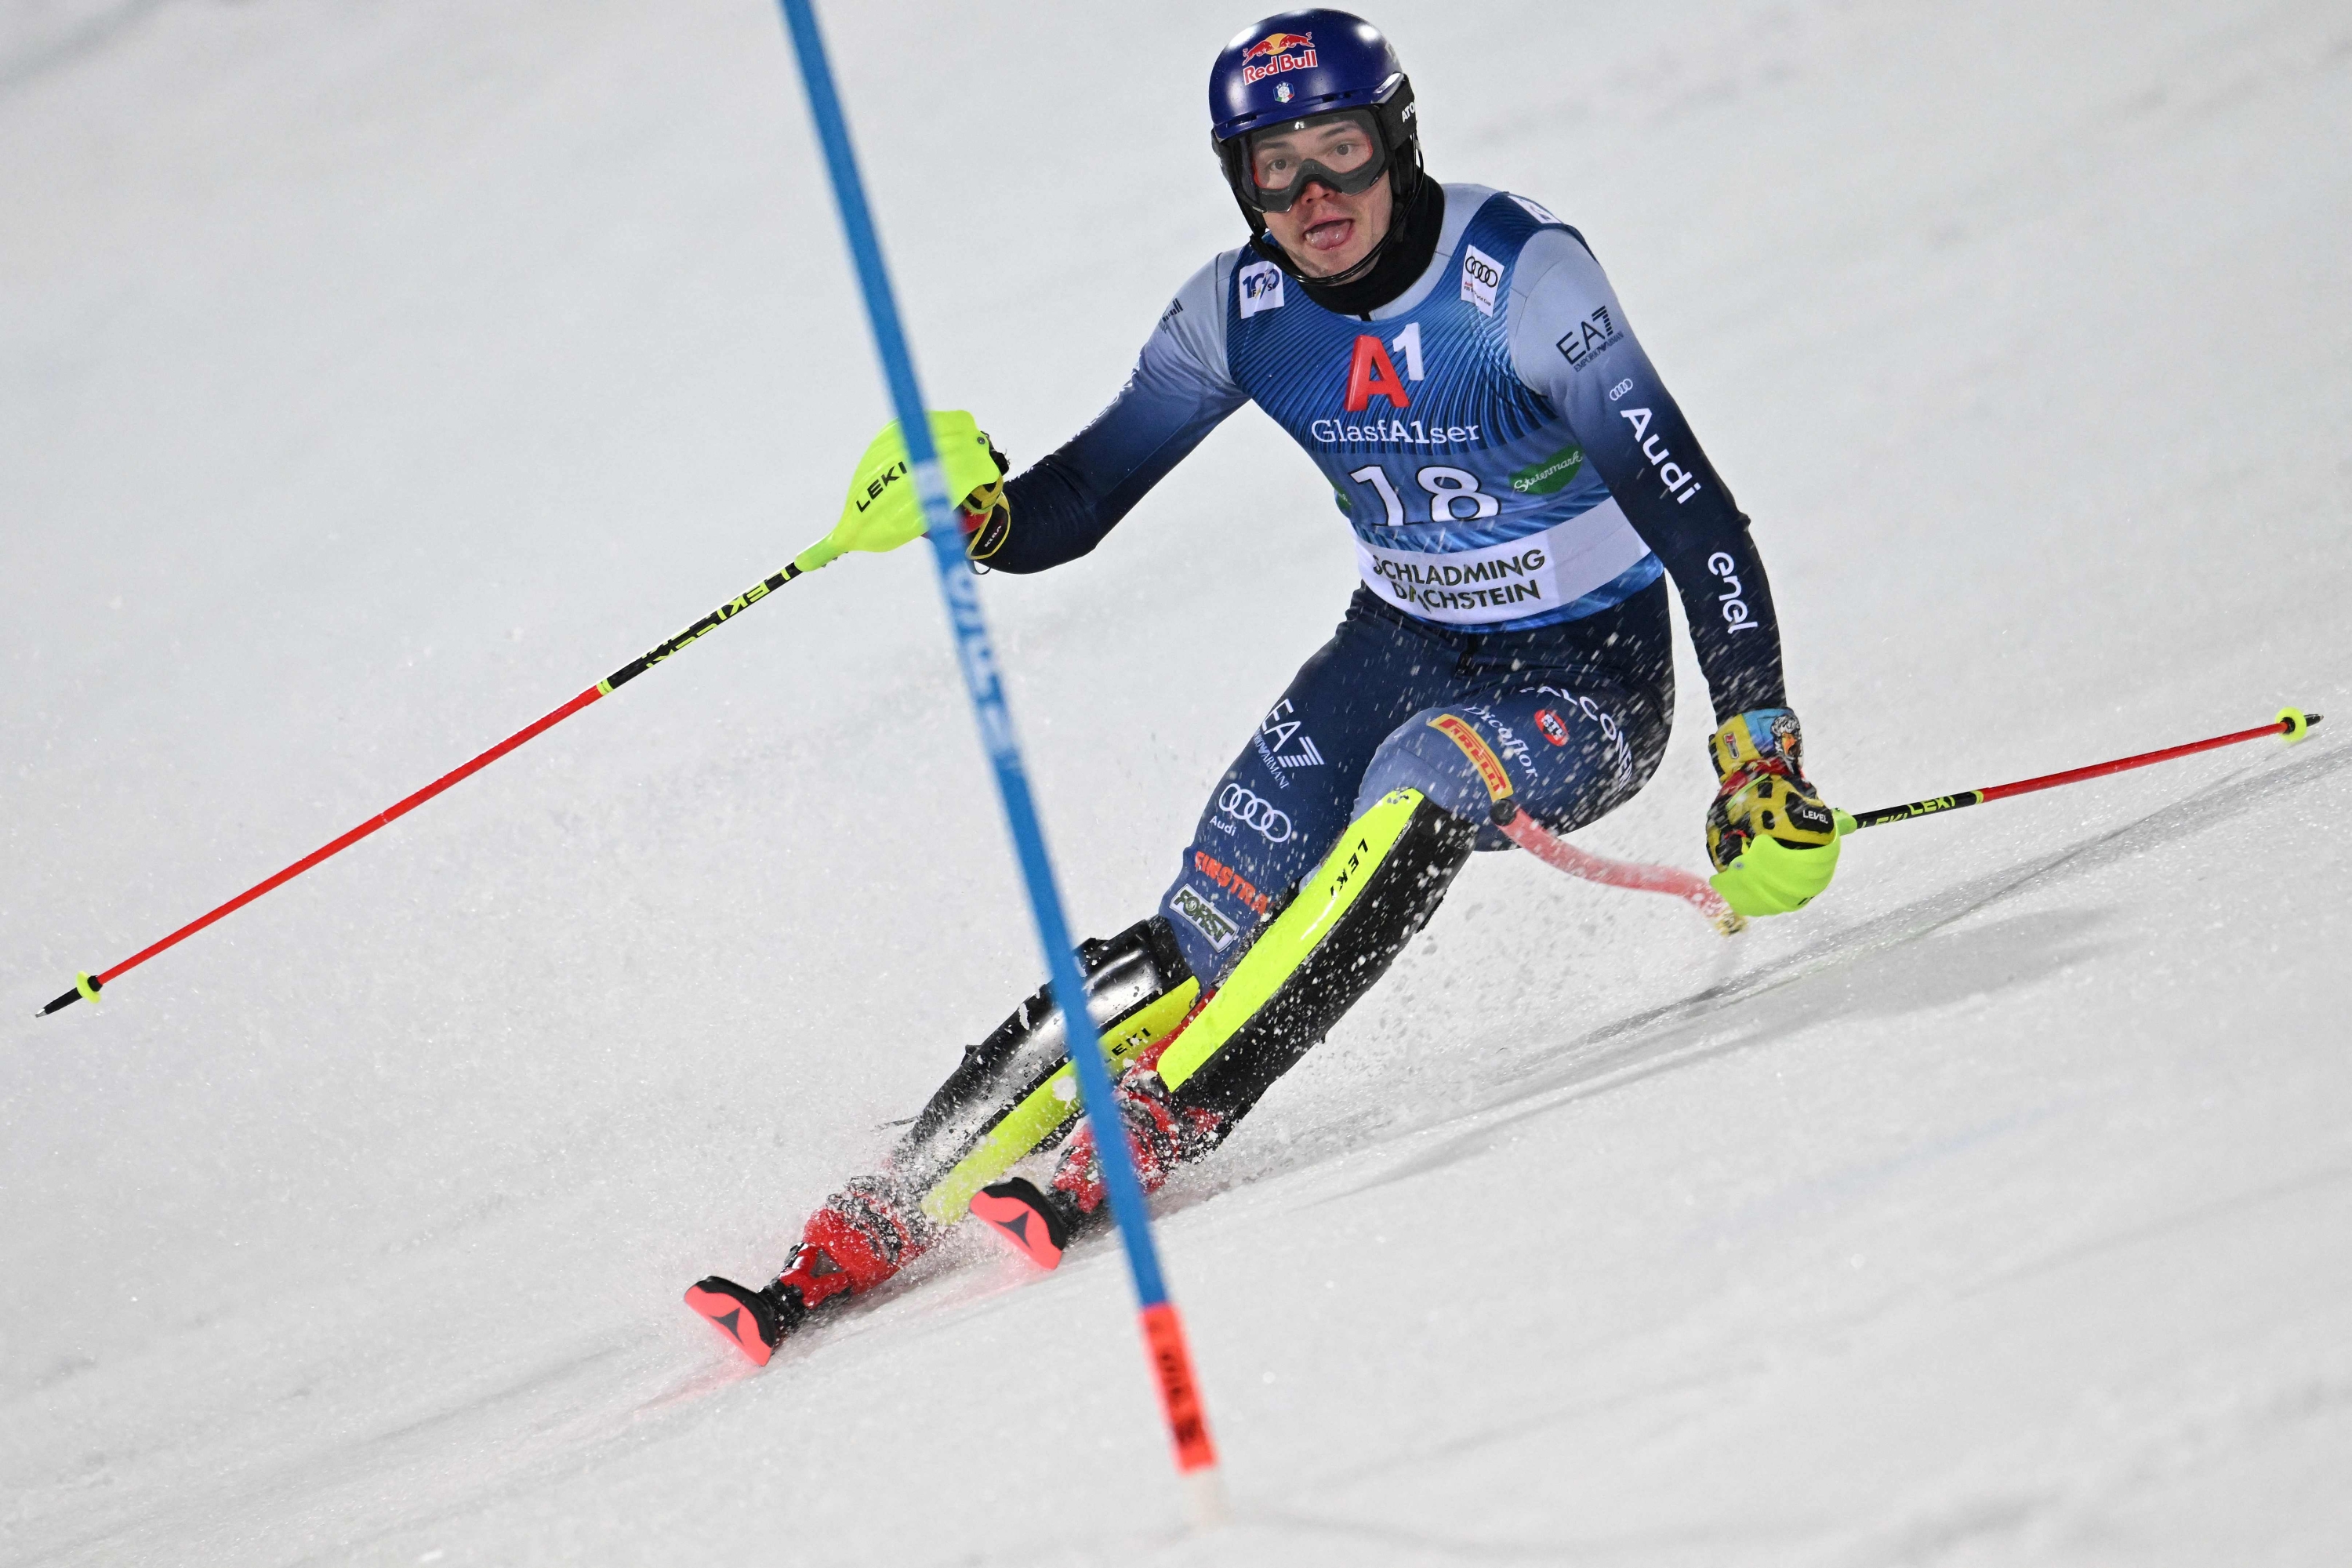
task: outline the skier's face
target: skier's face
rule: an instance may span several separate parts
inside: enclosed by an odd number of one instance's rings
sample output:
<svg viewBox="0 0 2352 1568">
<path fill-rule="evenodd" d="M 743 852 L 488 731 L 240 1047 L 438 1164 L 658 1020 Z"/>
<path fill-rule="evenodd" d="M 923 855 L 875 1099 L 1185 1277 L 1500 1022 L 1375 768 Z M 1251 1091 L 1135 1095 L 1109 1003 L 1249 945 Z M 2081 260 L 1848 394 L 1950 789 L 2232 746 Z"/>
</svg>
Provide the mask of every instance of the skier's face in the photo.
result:
<svg viewBox="0 0 2352 1568">
<path fill-rule="evenodd" d="M 1318 180 L 1310 180 L 1287 211 L 1264 213 L 1267 229 L 1304 275 L 1325 278 L 1344 272 L 1364 260 L 1387 232 L 1393 208 L 1390 179 L 1384 173 L 1373 185 L 1356 195 L 1338 192 Z"/>
<path fill-rule="evenodd" d="M 1391 183 L 1384 171 L 1358 192 L 1346 192 L 1321 175 L 1327 171 L 1337 180 L 1354 184 L 1348 176 L 1360 171 L 1369 174 L 1379 167 L 1378 145 L 1366 117 L 1351 113 L 1259 133 L 1251 140 L 1252 178 L 1261 190 L 1288 198 L 1280 211 L 1270 202 L 1263 216 L 1270 232 L 1304 274 L 1326 277 L 1343 272 L 1363 260 L 1386 233 L 1393 206 Z"/>
</svg>

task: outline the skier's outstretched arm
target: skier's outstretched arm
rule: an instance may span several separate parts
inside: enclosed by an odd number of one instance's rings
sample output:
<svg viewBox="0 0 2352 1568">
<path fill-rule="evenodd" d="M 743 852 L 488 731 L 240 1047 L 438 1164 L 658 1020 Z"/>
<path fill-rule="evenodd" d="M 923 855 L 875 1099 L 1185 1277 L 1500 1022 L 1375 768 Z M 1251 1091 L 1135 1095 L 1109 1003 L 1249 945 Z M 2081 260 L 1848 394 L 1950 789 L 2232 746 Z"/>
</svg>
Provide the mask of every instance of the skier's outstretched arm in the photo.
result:
<svg viewBox="0 0 2352 1568">
<path fill-rule="evenodd" d="M 1530 237 L 1517 258 L 1509 306 L 1513 363 L 1522 380 L 1560 409 L 1626 518 L 1675 580 L 1718 723 L 1709 748 L 1721 786 L 1706 825 L 1709 858 L 1728 876 L 1717 884 L 1742 915 L 1790 912 L 1825 889 L 1837 864 L 1836 835 L 1831 812 L 1803 775 L 1800 726 L 1787 701 L 1778 619 L 1765 570 L 1748 524 L 1637 340 L 1596 258 L 1573 230 L 1548 227 Z"/>
<path fill-rule="evenodd" d="M 1547 228 L 1531 237 L 1518 258 L 1510 305 L 1512 360 L 1522 380 L 1560 409 L 1629 521 L 1675 579 L 1718 721 L 1748 710 L 1786 707 L 1780 631 L 1764 566 L 1748 523 L 1636 339 L 1601 266 L 1572 231 Z"/>
<path fill-rule="evenodd" d="M 1012 525 L 1003 544 L 984 557 L 990 568 L 1031 574 L 1076 558 L 1091 551 L 1140 499 L 1247 398 L 1226 368 L 1223 310 L 1223 286 L 1233 262 L 1222 257 L 1194 274 L 1166 309 L 1118 396 L 1070 441 L 1009 481 Z"/>
</svg>

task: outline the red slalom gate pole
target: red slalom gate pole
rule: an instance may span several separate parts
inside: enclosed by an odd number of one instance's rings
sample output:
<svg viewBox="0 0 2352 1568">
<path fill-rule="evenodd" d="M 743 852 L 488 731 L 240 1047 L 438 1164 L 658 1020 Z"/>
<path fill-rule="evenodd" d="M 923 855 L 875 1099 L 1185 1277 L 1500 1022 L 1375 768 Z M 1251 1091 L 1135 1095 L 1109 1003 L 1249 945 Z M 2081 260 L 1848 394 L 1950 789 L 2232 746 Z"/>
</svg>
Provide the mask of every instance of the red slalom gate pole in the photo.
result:
<svg viewBox="0 0 2352 1568">
<path fill-rule="evenodd" d="M 832 556 L 820 554 L 818 546 L 635 658 L 565 703 L 391 806 L 115 965 L 98 973 L 79 973 L 74 986 L 38 1010 L 36 1016 L 46 1016 L 85 998 L 95 1004 L 104 985 L 382 828 L 665 660 L 793 579 L 825 563 Z"/>
<path fill-rule="evenodd" d="M 2302 741 L 2324 716 L 2291 708 L 2283 709 L 2272 723 L 2227 734 L 2036 777 L 1853 814 L 1839 814 L 1841 831 L 1845 832 L 1940 813 L 2084 781 L 2268 736 L 2280 736 L 2289 744 Z"/>
<path fill-rule="evenodd" d="M 1489 815 L 1496 826 L 1513 842 L 1547 864 L 1577 878 L 1608 886 L 1667 894 L 1692 904 L 1725 935 L 1737 934 L 1747 922 L 1704 878 L 1680 868 L 1656 864 L 1621 861 L 1582 850 L 1556 837 L 1507 798 L 1495 804 Z"/>
</svg>

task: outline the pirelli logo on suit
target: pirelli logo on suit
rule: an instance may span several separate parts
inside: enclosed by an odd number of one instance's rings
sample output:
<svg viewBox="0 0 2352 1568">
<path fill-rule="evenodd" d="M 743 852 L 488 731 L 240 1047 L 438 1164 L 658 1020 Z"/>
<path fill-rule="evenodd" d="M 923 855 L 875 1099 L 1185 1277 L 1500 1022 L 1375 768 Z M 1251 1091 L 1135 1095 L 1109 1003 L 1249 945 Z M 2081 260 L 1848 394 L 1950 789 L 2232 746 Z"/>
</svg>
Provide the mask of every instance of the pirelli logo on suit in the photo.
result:
<svg viewBox="0 0 2352 1568">
<path fill-rule="evenodd" d="M 1446 736 L 1466 755 L 1494 802 L 1499 802 L 1514 794 L 1514 789 L 1504 764 L 1474 727 L 1454 714 L 1442 714 L 1427 722 Z"/>
</svg>

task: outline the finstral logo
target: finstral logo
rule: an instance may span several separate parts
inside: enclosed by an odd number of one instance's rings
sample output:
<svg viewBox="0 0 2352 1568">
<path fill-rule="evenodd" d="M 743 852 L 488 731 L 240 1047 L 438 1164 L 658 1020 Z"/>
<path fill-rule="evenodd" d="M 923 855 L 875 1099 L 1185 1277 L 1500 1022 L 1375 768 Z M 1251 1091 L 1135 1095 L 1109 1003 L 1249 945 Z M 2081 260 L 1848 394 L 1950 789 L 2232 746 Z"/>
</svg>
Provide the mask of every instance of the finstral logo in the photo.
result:
<svg viewBox="0 0 2352 1568">
<path fill-rule="evenodd" d="M 1318 62 L 1311 34 L 1275 32 L 1249 47 L 1243 57 L 1244 82 L 1249 85 L 1283 72 L 1315 68 Z"/>
</svg>

